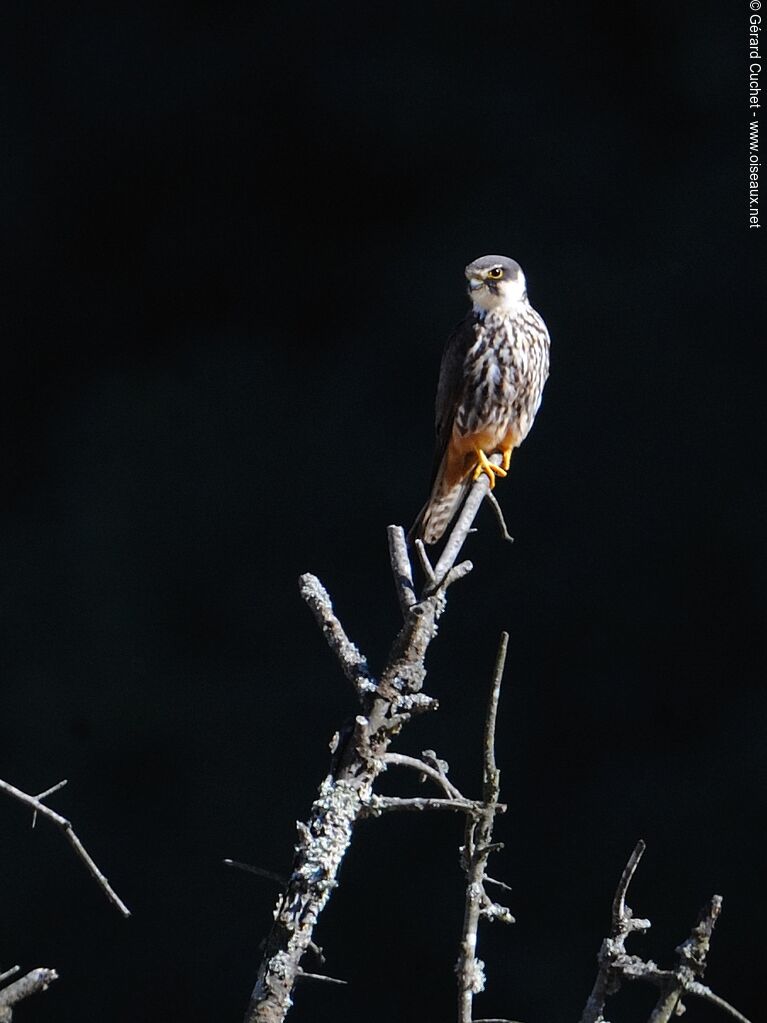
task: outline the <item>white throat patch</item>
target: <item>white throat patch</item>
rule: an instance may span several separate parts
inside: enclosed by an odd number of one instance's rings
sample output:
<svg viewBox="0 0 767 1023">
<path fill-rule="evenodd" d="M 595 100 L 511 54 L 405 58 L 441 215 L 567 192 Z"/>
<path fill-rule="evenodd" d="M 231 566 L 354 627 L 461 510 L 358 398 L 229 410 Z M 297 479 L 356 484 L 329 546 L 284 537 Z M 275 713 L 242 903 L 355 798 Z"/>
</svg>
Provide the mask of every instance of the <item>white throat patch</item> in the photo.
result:
<svg viewBox="0 0 767 1023">
<path fill-rule="evenodd" d="M 475 278 L 469 278 L 469 293 L 473 303 L 474 311 L 482 316 L 489 312 L 512 312 L 522 304 L 526 302 L 526 283 L 521 270 L 515 279 L 498 282 L 498 292 L 493 292 L 485 281 Z"/>
</svg>

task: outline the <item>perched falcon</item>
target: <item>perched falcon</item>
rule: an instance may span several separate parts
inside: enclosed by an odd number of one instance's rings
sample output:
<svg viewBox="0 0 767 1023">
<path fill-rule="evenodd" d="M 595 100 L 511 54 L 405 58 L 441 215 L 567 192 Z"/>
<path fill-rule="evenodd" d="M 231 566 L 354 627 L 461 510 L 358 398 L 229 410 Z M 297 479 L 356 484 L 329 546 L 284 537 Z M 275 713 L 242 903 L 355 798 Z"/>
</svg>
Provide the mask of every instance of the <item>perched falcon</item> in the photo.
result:
<svg viewBox="0 0 767 1023">
<path fill-rule="evenodd" d="M 496 477 L 506 476 L 512 452 L 527 436 L 539 407 L 549 367 L 549 333 L 541 317 L 528 302 L 525 277 L 518 263 L 504 256 L 488 255 L 471 262 L 464 270 L 473 307 L 449 338 L 443 353 L 436 400 L 436 450 L 432 492 L 411 531 L 411 536 L 433 544 L 442 536 L 460 506 L 471 483 L 485 473 L 493 489 Z M 494 453 L 502 453 L 502 464 L 498 467 L 488 459 Z"/>
</svg>

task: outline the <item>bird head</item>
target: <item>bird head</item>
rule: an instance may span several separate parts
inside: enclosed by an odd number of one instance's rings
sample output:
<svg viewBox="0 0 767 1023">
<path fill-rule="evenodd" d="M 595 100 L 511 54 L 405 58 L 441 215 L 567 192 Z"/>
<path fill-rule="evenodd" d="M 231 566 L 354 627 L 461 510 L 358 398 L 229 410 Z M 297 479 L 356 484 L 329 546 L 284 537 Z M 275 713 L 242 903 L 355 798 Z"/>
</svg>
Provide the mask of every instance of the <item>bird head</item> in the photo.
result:
<svg viewBox="0 0 767 1023">
<path fill-rule="evenodd" d="M 511 310 L 527 299 L 525 278 L 521 268 L 517 262 L 507 257 L 498 255 L 488 255 L 476 259 L 465 268 L 465 273 L 468 283 L 468 293 L 473 303 L 475 311 L 483 315 L 488 312 Z"/>
</svg>

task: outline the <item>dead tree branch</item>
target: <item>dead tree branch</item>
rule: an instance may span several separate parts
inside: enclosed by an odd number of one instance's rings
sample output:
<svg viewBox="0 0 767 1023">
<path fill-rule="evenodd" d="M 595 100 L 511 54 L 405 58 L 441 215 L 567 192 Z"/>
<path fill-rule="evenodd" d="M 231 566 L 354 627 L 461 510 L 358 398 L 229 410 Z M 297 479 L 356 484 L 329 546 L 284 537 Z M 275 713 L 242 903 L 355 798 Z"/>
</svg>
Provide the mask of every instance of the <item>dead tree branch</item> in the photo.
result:
<svg viewBox="0 0 767 1023">
<path fill-rule="evenodd" d="M 425 751 L 422 759 L 402 754 L 390 752 L 385 754 L 383 759 L 386 766 L 393 765 L 407 767 L 419 773 L 421 779 L 430 778 L 441 788 L 449 798 L 462 799 L 462 793 L 447 779 L 446 765 L 442 761 L 437 761 L 432 751 Z M 430 759 L 425 759 L 428 754 L 431 754 Z"/>
<path fill-rule="evenodd" d="M 611 935 L 604 939 L 598 955 L 598 974 L 579 1023 L 604 1023 L 604 1010 L 607 999 L 618 991 L 624 980 L 643 980 L 660 989 L 660 995 L 647 1023 L 670 1023 L 672 1017 L 683 1013 L 682 998 L 685 994 L 695 995 L 715 1004 L 741 1023 L 750 1022 L 728 1003 L 698 981 L 705 969 L 712 933 L 722 905 L 722 896 L 715 895 L 703 909 L 689 937 L 677 948 L 678 966 L 675 970 L 662 970 L 654 962 L 626 953 L 625 941 L 635 931 L 644 932 L 651 927 L 650 920 L 635 918 L 625 901 L 629 886 L 645 849 L 645 843 L 639 840 L 623 872 L 613 900 Z"/>
<path fill-rule="evenodd" d="M 484 807 L 483 803 L 460 798 L 450 798 L 446 799 L 422 797 L 404 798 L 372 795 L 365 809 L 366 816 L 378 816 L 384 812 L 397 811 L 408 811 L 421 812 L 427 810 L 446 810 L 452 812 L 464 813 L 471 817 L 475 817 L 483 811 Z"/>
<path fill-rule="evenodd" d="M 391 740 L 414 714 L 436 709 L 437 702 L 421 692 L 426 674 L 425 657 L 444 609 L 448 587 L 471 570 L 470 562 L 455 565 L 489 485 L 484 474 L 473 486 L 434 569 L 421 545 L 416 547 L 427 581 L 420 599 L 416 597 L 412 568 L 403 530 L 392 525 L 388 531 L 389 554 L 403 623 L 379 677 L 373 676 L 363 655 L 347 636 L 319 579 L 307 574 L 300 579 L 300 593 L 310 607 L 345 676 L 352 682 L 362 708 L 351 726 L 339 731 L 334 741 L 331 771 L 321 784 L 307 823 L 299 823 L 292 871 L 283 895 L 279 896 L 256 982 L 245 1017 L 245 1023 L 278 1023 L 284 1019 L 292 1003 L 292 992 L 300 973 L 302 957 L 311 944 L 314 928 L 337 882 L 337 875 L 357 822 L 373 813 L 396 808 L 372 793 L 375 780 L 387 766 L 386 757 Z M 464 800 L 457 792 L 448 791 L 446 800 L 400 800 L 396 809 L 448 809 L 477 814 L 477 804 Z M 428 769 L 421 773 L 434 777 Z"/>
<path fill-rule="evenodd" d="M 509 635 L 503 632 L 494 671 L 485 724 L 483 748 L 483 798 L 477 813 L 467 818 L 462 860 L 467 879 L 464 914 L 459 956 L 455 967 L 458 980 L 458 1023 L 472 1023 L 473 996 L 485 989 L 484 964 L 476 955 L 479 922 L 482 917 L 511 924 L 515 921 L 508 908 L 489 899 L 484 884 L 492 880 L 486 876 L 487 862 L 491 852 L 502 847 L 493 841 L 493 831 L 496 813 L 506 808 L 498 802 L 500 790 L 500 777 L 495 754 L 495 735 L 499 700 Z"/>
<path fill-rule="evenodd" d="M 30 795 L 0 779 L 0 791 L 30 807 L 34 812 L 35 818 L 39 814 L 50 820 L 62 830 L 66 838 L 108 899 L 126 918 L 130 916 L 130 911 L 111 886 L 108 880 L 87 851 L 76 833 L 70 821 L 47 806 L 42 800 L 62 787 L 65 782 L 61 782 L 37 795 Z"/>
<path fill-rule="evenodd" d="M 464 543 L 472 527 L 482 501 L 490 491 L 489 482 L 487 477 L 484 473 L 472 486 L 463 505 L 455 526 L 451 532 L 434 569 L 434 581 L 427 587 L 426 594 L 433 592 L 443 584 L 457 560 Z M 500 466 L 502 459 L 500 454 L 492 455 L 489 460 Z"/>
<path fill-rule="evenodd" d="M 52 982 L 58 979 L 58 975 L 55 970 L 46 968 L 36 968 L 21 978 L 8 985 L 0 990 L 0 1023 L 12 1023 L 14 1008 L 19 1002 L 36 993 L 46 990 Z M 0 982 L 19 971 L 19 967 L 15 967 L 0 976 Z"/>
<path fill-rule="evenodd" d="M 496 517 L 501 534 L 504 540 L 510 543 L 514 543 L 514 538 L 509 534 L 502 509 L 492 490 L 486 495 Z"/>
<path fill-rule="evenodd" d="M 437 701 L 422 692 L 426 673 L 425 657 L 445 608 L 447 588 L 472 570 L 471 561 L 457 562 L 480 505 L 490 489 L 484 474 L 473 484 L 436 564 L 432 565 L 423 543 L 415 540 L 415 551 L 425 580 L 421 595 L 417 596 L 411 559 L 402 528 L 388 527 L 389 553 L 396 594 L 403 621 L 380 674 L 374 675 L 361 651 L 347 635 L 320 580 L 308 573 L 300 578 L 300 590 L 359 701 L 360 713 L 333 738 L 331 768 L 320 786 L 307 823 L 299 822 L 292 870 L 277 903 L 244 1023 L 282 1023 L 289 1011 L 296 983 L 304 978 L 338 983 L 331 978 L 306 972 L 301 964 L 305 953 L 317 950 L 312 933 L 337 882 L 339 869 L 359 821 L 391 811 L 448 810 L 466 815 L 462 863 L 468 881 L 458 964 L 458 1023 L 510 1023 L 503 1020 L 472 1021 L 473 998 L 485 985 L 484 965 L 477 957 L 477 930 L 482 917 L 513 924 L 510 910 L 489 898 L 485 885 L 507 886 L 486 875 L 488 857 L 503 845 L 492 840 L 495 816 L 507 808 L 499 802 L 500 778 L 495 755 L 495 730 L 508 635 L 502 635 L 486 717 L 483 750 L 483 799 L 470 801 L 447 778 L 447 765 L 431 751 L 424 751 L 420 758 L 388 752 L 393 739 L 414 715 L 438 708 Z M 722 902 L 716 895 L 704 911 L 690 938 L 678 948 L 679 967 L 668 971 L 625 951 L 629 935 L 650 928 L 650 920 L 635 918 L 626 903 L 627 891 L 645 847 L 640 841 L 626 865 L 613 900 L 610 938 L 605 938 L 598 956 L 599 972 L 579 1023 L 604 1023 L 604 1004 L 625 980 L 645 980 L 661 990 L 649 1023 L 670 1023 L 671 1015 L 680 1013 L 682 995 L 696 995 L 720 1007 L 741 1023 L 749 1023 L 739 1012 L 700 983 L 713 927 Z M 393 765 L 409 768 L 439 786 L 444 797 L 381 797 L 373 792 L 376 777 Z M 273 873 L 260 870 L 254 872 L 274 878 Z"/>
</svg>

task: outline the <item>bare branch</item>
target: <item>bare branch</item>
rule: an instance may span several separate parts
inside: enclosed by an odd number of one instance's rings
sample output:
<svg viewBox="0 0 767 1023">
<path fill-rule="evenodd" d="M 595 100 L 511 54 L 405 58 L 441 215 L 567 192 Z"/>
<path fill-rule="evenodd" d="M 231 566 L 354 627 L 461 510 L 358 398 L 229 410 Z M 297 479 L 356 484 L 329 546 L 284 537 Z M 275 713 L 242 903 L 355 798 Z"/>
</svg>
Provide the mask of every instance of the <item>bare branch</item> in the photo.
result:
<svg viewBox="0 0 767 1023">
<path fill-rule="evenodd" d="M 687 984 L 685 989 L 687 993 L 693 994 L 706 1000 L 715 1005 L 730 1015 L 740 1023 L 750 1023 L 750 1021 L 729 1003 L 724 999 L 714 993 L 711 989 L 697 981 L 692 981 Z"/>
<path fill-rule="evenodd" d="M 68 783 L 67 779 L 64 779 L 42 792 L 37 794 L 36 798 L 41 801 L 58 791 L 67 785 Z M 37 817 L 37 812 L 36 809 L 33 813 L 31 825 L 33 829 L 36 827 Z"/>
<path fill-rule="evenodd" d="M 645 848 L 644 842 L 639 841 L 623 872 L 613 900 L 611 937 L 604 939 L 598 955 L 599 971 L 581 1018 L 581 1023 L 602 1023 L 606 999 L 619 989 L 623 980 L 644 980 L 660 989 L 660 995 L 647 1023 L 669 1023 L 672 1018 L 685 1010 L 680 1001 L 685 993 L 697 995 L 717 1005 L 742 1023 L 749 1023 L 738 1011 L 695 979 L 704 973 L 712 933 L 722 905 L 722 898 L 716 895 L 707 903 L 689 937 L 676 950 L 680 964 L 676 970 L 662 970 L 654 963 L 626 953 L 625 943 L 631 932 L 647 930 L 650 926 L 650 920 L 635 918 L 626 904 L 627 891 Z"/>
<path fill-rule="evenodd" d="M 696 982 L 695 978 L 704 975 L 712 933 L 721 910 L 722 896 L 714 895 L 701 911 L 697 922 L 690 935 L 676 950 L 679 962 L 678 969 L 660 984 L 661 994 L 651 1015 L 648 1023 L 669 1023 L 673 1015 L 679 1015 L 682 995 Z M 728 1009 L 732 1008 L 725 1002 Z"/>
<path fill-rule="evenodd" d="M 445 810 L 464 813 L 474 817 L 484 809 L 482 803 L 462 798 L 452 798 L 446 799 L 422 797 L 393 797 L 373 795 L 366 805 L 365 810 L 366 815 L 377 816 L 384 812 L 397 811 L 411 811 L 420 812 L 426 810 Z M 501 804 L 497 805 L 498 812 L 503 812 L 507 808 Z"/>
<path fill-rule="evenodd" d="M 0 990 L 0 1023 L 11 1023 L 13 1016 L 13 1009 L 16 1004 L 34 994 L 46 990 L 58 977 L 57 971 L 47 968 L 36 968 L 19 979 Z"/>
<path fill-rule="evenodd" d="M 412 567 L 409 558 L 404 530 L 401 526 L 390 525 L 387 530 L 390 558 L 396 591 L 401 610 L 404 617 L 412 605 L 416 603 L 416 597 L 414 588 Z"/>
<path fill-rule="evenodd" d="M 479 922 L 482 916 L 512 924 L 515 920 L 508 909 L 493 902 L 487 895 L 484 887 L 488 856 L 500 845 L 492 841 L 495 816 L 499 808 L 500 777 L 495 754 L 495 738 L 498 706 L 508 644 L 508 633 L 503 632 L 501 638 L 494 668 L 485 722 L 483 749 L 483 799 L 479 813 L 467 821 L 463 857 L 467 880 L 463 923 L 459 955 L 455 970 L 458 978 L 458 1023 L 472 1023 L 473 997 L 485 988 L 484 964 L 476 955 Z"/>
<path fill-rule="evenodd" d="M 420 538 L 415 540 L 415 548 L 425 577 L 428 584 L 432 584 L 435 579 L 434 569 L 430 561 L 423 541 Z"/>
<path fill-rule="evenodd" d="M 446 578 L 448 573 L 455 563 L 472 526 L 482 501 L 489 491 L 489 481 L 486 475 L 482 474 L 472 486 L 462 508 L 455 525 L 451 532 L 434 569 L 435 580 L 430 585 L 427 592 L 432 592 L 438 589 Z M 490 461 L 497 465 L 501 465 L 502 455 L 495 454 L 490 457 Z"/>
<path fill-rule="evenodd" d="M 642 930 L 649 928 L 649 921 L 635 921 L 625 902 L 628 889 L 641 859 L 646 849 L 646 843 L 640 839 L 634 849 L 622 873 L 612 904 L 612 917 L 613 935 L 617 936 L 621 931 Z M 646 924 L 647 926 L 638 926 L 638 924 Z"/>
<path fill-rule="evenodd" d="M 441 772 L 423 760 L 402 754 L 389 752 L 384 755 L 384 764 L 406 767 L 416 771 L 423 777 L 429 777 L 445 791 L 449 798 L 456 799 L 463 799 L 462 793 L 448 780 L 445 774 Z"/>
<path fill-rule="evenodd" d="M 111 886 L 76 834 L 70 821 L 53 810 L 41 801 L 41 797 L 33 796 L 0 779 L 0 790 L 31 808 L 37 813 L 49 819 L 62 830 L 66 838 L 106 896 L 125 918 L 131 915 L 129 910 Z M 55 791 L 62 787 L 60 783 L 47 792 Z"/>
<path fill-rule="evenodd" d="M 450 569 L 445 578 L 443 584 L 445 590 L 455 582 L 465 577 L 473 568 L 473 564 L 470 560 L 466 560 Z"/>
<path fill-rule="evenodd" d="M 601 1023 L 606 1000 L 620 985 L 620 976 L 616 971 L 616 963 L 625 953 L 625 940 L 633 930 L 643 930 L 650 927 L 650 922 L 646 920 L 634 920 L 625 900 L 633 876 L 646 847 L 644 841 L 640 839 L 634 849 L 622 873 L 613 898 L 611 910 L 611 937 L 604 939 L 598 955 L 599 969 L 592 989 L 581 1017 L 580 1023 Z"/>
<path fill-rule="evenodd" d="M 355 687 L 359 695 L 375 688 L 375 683 L 370 673 L 366 660 L 357 647 L 347 636 L 340 622 L 334 612 L 331 599 L 325 588 L 316 576 L 306 573 L 300 577 L 300 594 L 313 613 L 324 634 L 327 641 L 337 658 L 347 678 Z"/>
<path fill-rule="evenodd" d="M 15 965 L 0 975 L 0 985 L 6 982 L 5 981 L 9 979 L 20 971 L 20 965 Z"/>
<path fill-rule="evenodd" d="M 309 980 L 345 986 L 348 985 L 348 981 L 331 977 L 326 975 L 307 972 L 300 968 L 298 969 L 297 980 Z"/>
<path fill-rule="evenodd" d="M 490 884 L 499 887 L 505 891 L 512 892 L 512 887 L 504 882 L 498 880 L 487 875 L 486 874 L 484 880 L 486 884 Z"/>
<path fill-rule="evenodd" d="M 484 784 L 489 790 L 484 793 L 485 802 L 495 803 L 499 795 L 499 785 L 500 777 L 496 762 L 495 751 L 495 736 L 497 720 L 497 715 L 502 681 L 507 653 L 509 634 L 503 631 L 500 641 L 493 674 L 492 685 L 486 716 L 484 738 L 484 769 L 483 776 Z"/>
</svg>

